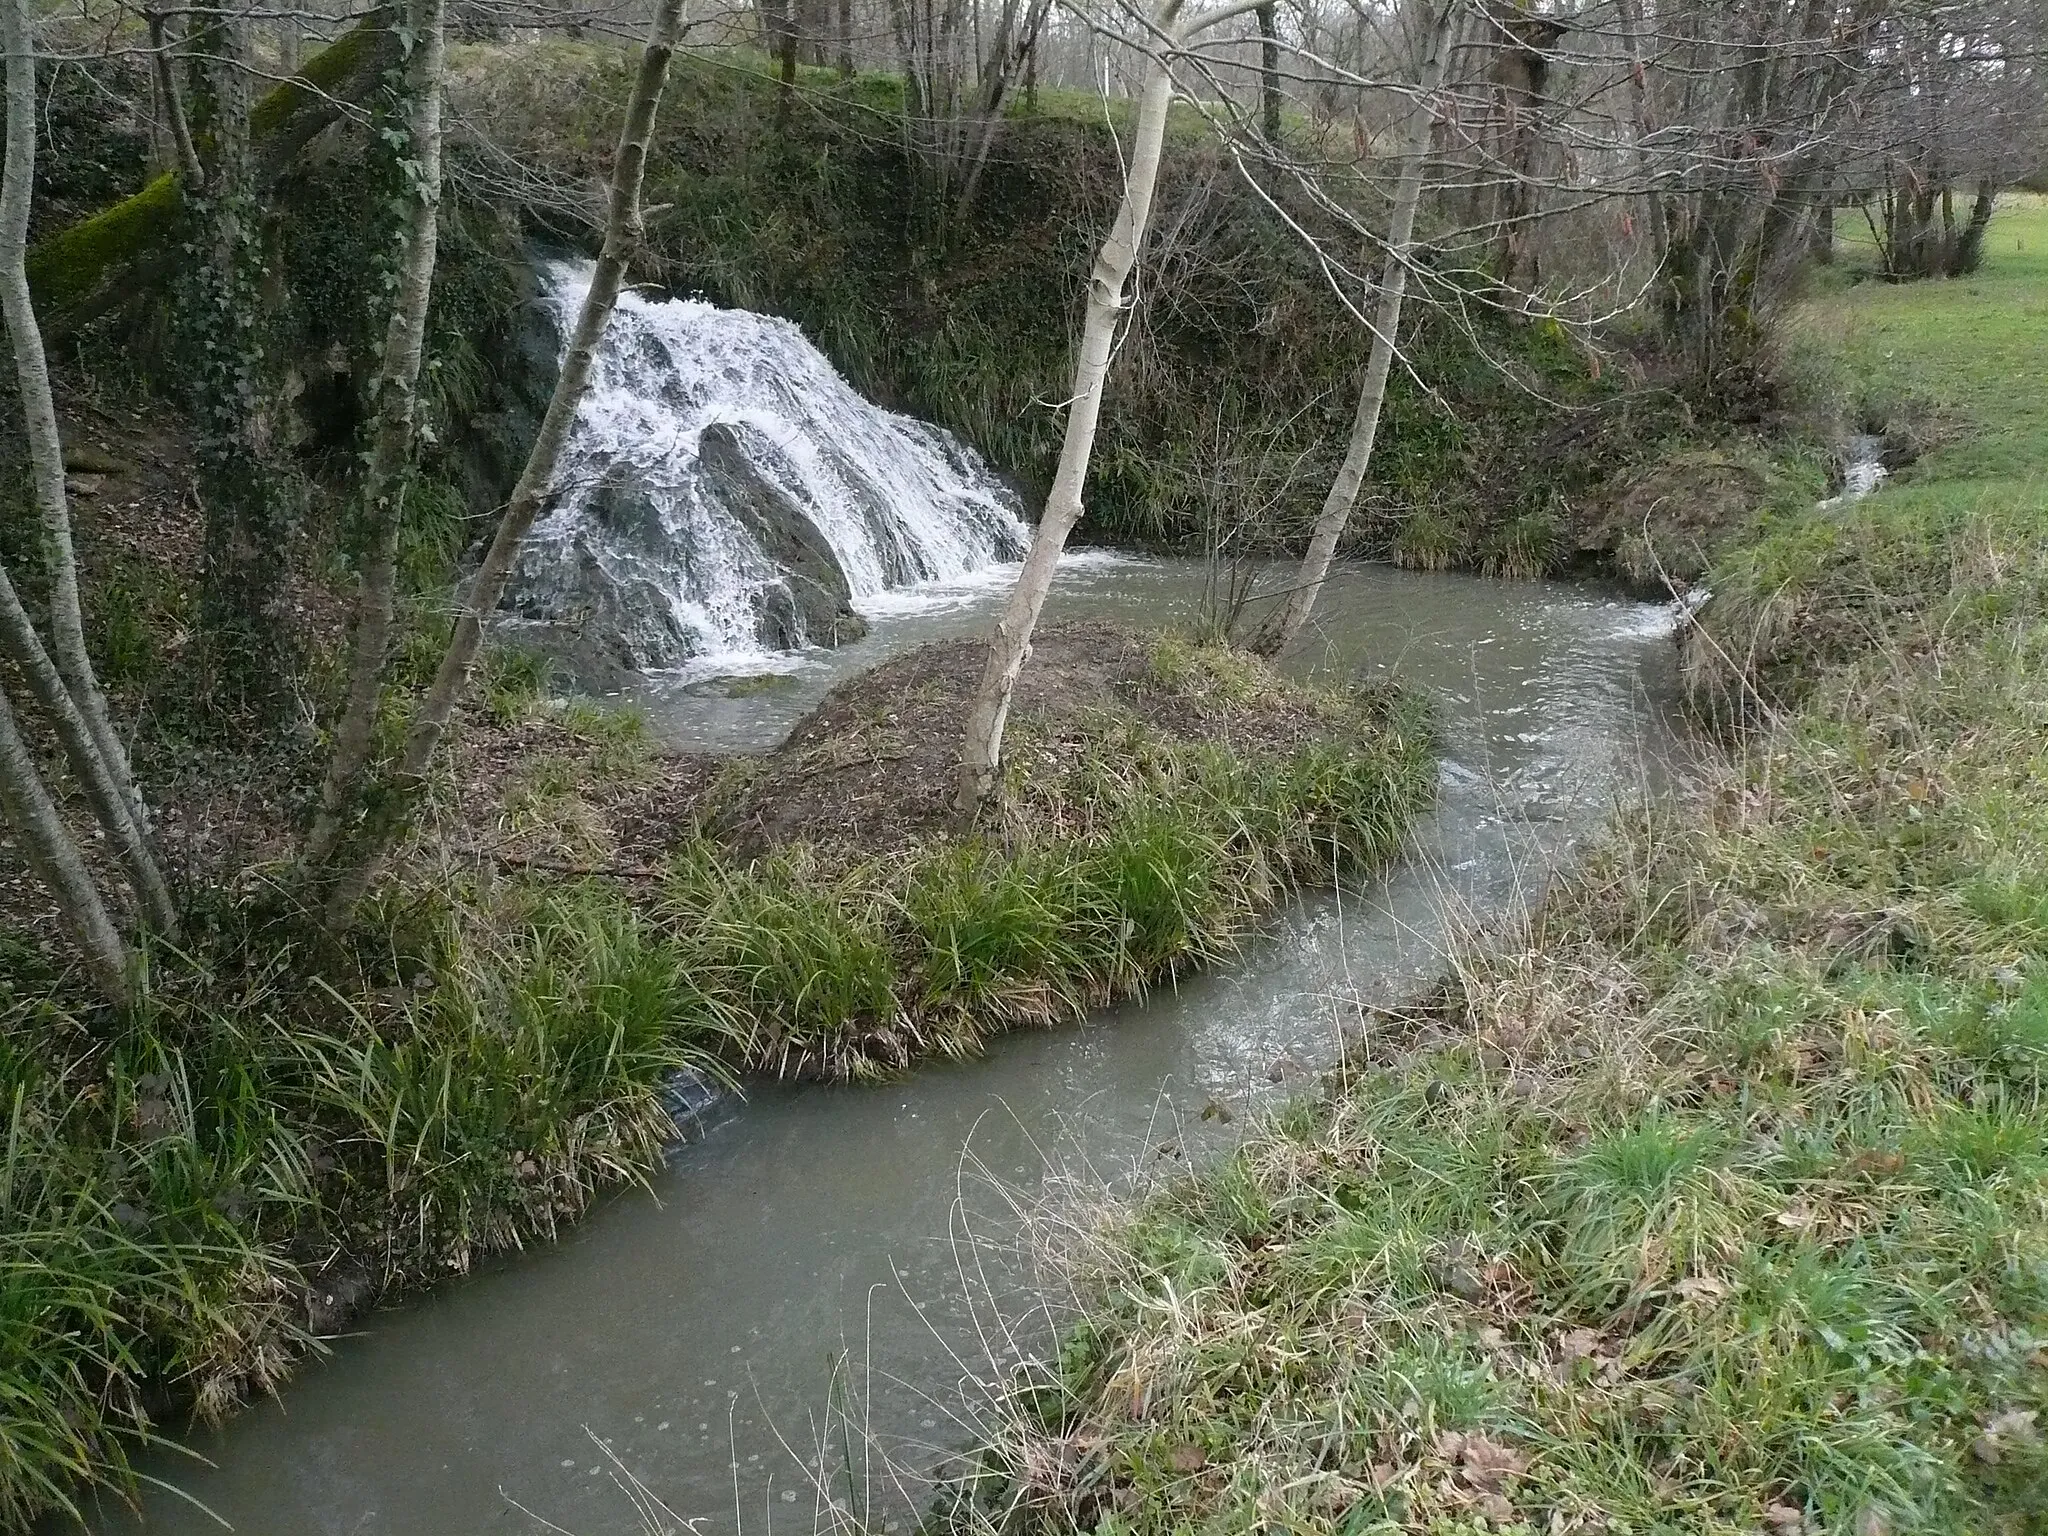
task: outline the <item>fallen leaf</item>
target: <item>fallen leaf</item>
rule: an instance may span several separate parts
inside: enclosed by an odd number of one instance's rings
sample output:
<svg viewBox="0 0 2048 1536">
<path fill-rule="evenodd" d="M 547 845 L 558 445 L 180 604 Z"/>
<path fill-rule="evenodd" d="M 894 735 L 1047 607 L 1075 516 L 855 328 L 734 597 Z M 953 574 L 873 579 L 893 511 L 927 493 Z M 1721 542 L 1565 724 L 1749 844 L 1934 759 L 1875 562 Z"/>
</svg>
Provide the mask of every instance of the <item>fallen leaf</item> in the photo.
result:
<svg viewBox="0 0 2048 1536">
<path fill-rule="evenodd" d="M 1167 1459 L 1169 1467 L 1176 1473 L 1189 1474 L 1202 1470 L 1207 1464 L 1206 1452 L 1199 1446 L 1190 1444 L 1176 1447 L 1169 1452 Z"/>
<path fill-rule="evenodd" d="M 1817 1219 L 1812 1209 L 1801 1202 L 1796 1202 L 1777 1214 L 1776 1219 L 1777 1224 L 1789 1230 L 1804 1231 L 1810 1230 L 1815 1224 Z"/>
<path fill-rule="evenodd" d="M 1782 1503 L 1774 1503 L 1765 1507 L 1762 1513 L 1765 1521 L 1780 1531 L 1783 1536 L 1796 1536 L 1804 1524 L 1804 1512 L 1799 1508 Z"/>
<path fill-rule="evenodd" d="M 2032 1446 L 2038 1443 L 2040 1434 L 2036 1426 L 2037 1413 L 2033 1410 L 2007 1410 L 1993 1416 L 1986 1424 L 1983 1433 L 1972 1443 L 1972 1454 L 1989 1466 L 1998 1464 L 2009 1449 Z"/>
<path fill-rule="evenodd" d="M 1726 1282 L 1712 1276 L 1701 1275 L 1688 1277 L 1680 1281 L 1676 1288 L 1680 1296 L 1687 1301 L 1712 1301 L 1727 1296 L 1729 1288 Z"/>
<path fill-rule="evenodd" d="M 1599 1352 L 1603 1339 L 1598 1331 L 1586 1327 L 1568 1331 L 1559 1341 L 1559 1351 L 1562 1362 L 1568 1369 L 1580 1360 L 1595 1356 Z"/>
</svg>

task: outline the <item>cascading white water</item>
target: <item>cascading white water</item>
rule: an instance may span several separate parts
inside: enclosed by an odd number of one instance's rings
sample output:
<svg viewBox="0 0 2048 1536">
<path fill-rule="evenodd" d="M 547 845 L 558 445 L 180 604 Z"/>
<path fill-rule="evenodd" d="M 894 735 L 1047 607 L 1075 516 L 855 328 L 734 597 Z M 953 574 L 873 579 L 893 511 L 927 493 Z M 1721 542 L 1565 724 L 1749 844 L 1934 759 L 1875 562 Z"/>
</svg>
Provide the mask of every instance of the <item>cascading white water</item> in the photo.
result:
<svg viewBox="0 0 2048 1536">
<path fill-rule="evenodd" d="M 862 398 L 791 322 L 698 301 L 648 299 L 629 292 L 619 300 L 566 448 L 552 505 L 523 544 L 505 600 L 513 614 L 567 631 L 626 665 L 657 670 L 693 661 L 738 660 L 859 632 L 859 603 L 886 590 L 960 579 L 1021 554 L 1030 538 L 1014 496 L 969 448 L 935 426 L 883 410 Z M 546 295 L 563 340 L 589 284 L 591 264 L 562 261 L 544 267 Z"/>
</svg>

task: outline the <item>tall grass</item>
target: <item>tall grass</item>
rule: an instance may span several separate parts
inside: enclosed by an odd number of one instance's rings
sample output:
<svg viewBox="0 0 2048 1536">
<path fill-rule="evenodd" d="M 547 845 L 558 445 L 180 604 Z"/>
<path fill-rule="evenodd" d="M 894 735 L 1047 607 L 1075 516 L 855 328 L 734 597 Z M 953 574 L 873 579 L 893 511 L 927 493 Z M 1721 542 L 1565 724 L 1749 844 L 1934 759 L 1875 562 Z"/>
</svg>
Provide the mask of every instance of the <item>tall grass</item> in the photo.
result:
<svg viewBox="0 0 2048 1536">
<path fill-rule="evenodd" d="M 128 1453 L 172 1406 L 212 1417 L 274 1382 L 317 1344 L 313 1290 L 342 1272 L 365 1300 L 391 1285 L 460 1271 L 485 1252 L 552 1235 L 608 1184 L 647 1176 L 673 1132 L 659 1090 L 678 1067 L 718 1068 L 729 1034 L 718 1006 L 688 981 L 675 954 L 615 892 L 573 888 L 542 894 L 512 913 L 443 911 L 444 930 L 409 987 L 348 996 L 292 978 L 289 955 L 266 968 L 216 968 L 162 953 L 146 1004 L 120 1027 L 69 1017 L 42 992 L 13 995 L 0 1024 L 0 1095 L 8 1134 L 0 1176 L 0 1522 L 20 1526 L 42 1510 L 70 1511 L 79 1484 L 125 1480 Z"/>
<path fill-rule="evenodd" d="M 1061 749 L 1078 760 L 1053 780 L 1016 783 L 1008 833 L 961 841 L 935 837 L 894 858 L 831 862 L 800 846 L 746 863 L 705 842 L 673 859 L 658 912 L 688 975 L 737 1023 L 747 1064 L 782 1075 L 873 1076 L 930 1053 L 964 1054 L 996 1031 L 1077 1017 L 1086 1008 L 1135 995 L 1170 974 L 1227 960 L 1290 889 L 1385 860 L 1434 788 L 1429 734 L 1407 706 L 1388 717 L 1381 701 L 1338 696 L 1323 735 L 1283 752 L 1249 752 L 1166 736 L 1132 716 L 1105 710 Z M 1217 666 L 1168 654 L 1167 666 Z M 1011 760 L 1032 755 L 1021 741 Z"/>
</svg>

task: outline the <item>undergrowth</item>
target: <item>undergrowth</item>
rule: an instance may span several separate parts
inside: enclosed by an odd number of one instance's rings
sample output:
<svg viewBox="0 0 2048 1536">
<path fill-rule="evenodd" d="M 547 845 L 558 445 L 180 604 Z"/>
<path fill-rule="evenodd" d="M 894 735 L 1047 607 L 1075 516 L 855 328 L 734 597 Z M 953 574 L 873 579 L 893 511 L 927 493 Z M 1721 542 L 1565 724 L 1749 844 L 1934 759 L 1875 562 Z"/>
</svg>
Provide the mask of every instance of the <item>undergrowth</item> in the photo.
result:
<svg viewBox="0 0 2048 1536">
<path fill-rule="evenodd" d="M 261 891 L 219 898 L 189 953 L 158 946 L 143 1003 L 126 1016 L 76 1005 L 48 953 L 0 935 L 0 1104 L 8 1133 L 0 1177 L 0 1526 L 69 1511 L 81 1485 L 125 1486 L 132 1450 L 190 1413 L 209 1419 L 278 1381 L 356 1309 L 530 1241 L 551 1239 L 605 1187 L 648 1177 L 675 1133 L 663 1092 L 678 1070 L 862 1077 L 973 1048 L 995 1030 L 1063 1021 L 1182 969 L 1227 958 L 1289 887 L 1387 857 L 1434 784 L 1428 731 L 1389 694 L 1297 693 L 1322 724 L 1292 750 L 1230 752 L 1103 709 L 1060 743 L 1057 771 L 1012 774 L 1010 817 L 981 837 L 929 836 L 883 857 L 823 857 L 801 844 L 754 858 L 700 837 L 682 841 L 649 879 L 626 882 L 453 864 L 427 839 L 414 872 L 379 893 L 341 954 L 312 940 Z M 638 717 L 548 697 L 549 668 L 530 654 L 500 649 L 487 662 L 480 712 L 500 728 L 548 728 L 507 773 L 499 819 L 515 842 L 531 819 L 556 843 L 591 814 L 580 787 L 654 782 L 656 763 Z M 1282 684 L 1251 658 L 1168 639 L 1147 652 L 1161 685 L 1264 709 Z M 462 785 L 436 788 L 435 815 L 454 815 Z"/>
<path fill-rule="evenodd" d="M 408 911 L 401 981 L 348 995 L 304 977 L 291 951 L 223 966 L 161 951 L 146 1002 L 127 1020 L 64 1011 L 26 963 L 0 986 L 0 1084 L 8 1131 L 0 1188 L 0 1522 L 14 1527 L 47 1510 L 69 1511 L 79 1483 L 124 1481 L 128 1453 L 174 1405 L 210 1418 L 275 1382 L 337 1322 L 335 1291 L 361 1305 L 389 1289 L 464 1270 L 481 1254 L 551 1237 L 607 1184 L 645 1177 L 673 1134 L 661 1087 L 679 1067 L 716 1068 L 727 1026 L 643 920 L 609 890 L 506 892 L 492 913 L 425 902 L 432 932 Z"/>
</svg>

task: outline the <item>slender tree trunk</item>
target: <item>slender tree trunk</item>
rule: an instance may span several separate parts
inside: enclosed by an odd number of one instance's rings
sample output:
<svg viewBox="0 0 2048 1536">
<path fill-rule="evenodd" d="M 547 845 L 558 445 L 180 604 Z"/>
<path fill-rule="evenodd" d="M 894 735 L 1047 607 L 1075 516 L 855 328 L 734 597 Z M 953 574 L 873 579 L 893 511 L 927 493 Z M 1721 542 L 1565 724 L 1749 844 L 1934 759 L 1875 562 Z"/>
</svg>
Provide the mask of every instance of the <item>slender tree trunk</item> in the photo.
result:
<svg viewBox="0 0 2048 1536">
<path fill-rule="evenodd" d="M 380 870 L 424 790 L 426 775 L 455 710 L 466 690 L 489 617 L 497 609 L 516 551 L 549 497 L 560 458 L 623 281 L 626 265 L 644 241 L 641 198 L 648 146 L 678 32 L 684 0 L 661 0 L 650 30 L 627 107 L 612 174 L 605 239 L 541 426 L 490 546 L 463 596 L 452 637 L 427 693 L 413 717 L 392 784 L 366 818 L 334 883 L 325 915 L 330 929 L 340 929 Z"/>
<path fill-rule="evenodd" d="M 963 737 L 954 809 L 964 822 L 972 819 L 994 788 L 1010 701 L 1065 542 L 1083 510 L 1082 498 L 1116 331 L 1126 308 L 1126 281 L 1144 247 L 1174 84 L 1170 66 L 1171 53 L 1194 35 L 1256 8 L 1257 0 L 1232 0 L 1183 20 L 1180 0 L 1163 0 L 1153 19 L 1155 36 L 1119 207 L 1092 267 L 1061 455 L 1033 542 L 994 631 Z"/>
<path fill-rule="evenodd" d="M 1262 117 L 1262 133 L 1268 145 L 1277 146 L 1281 139 L 1283 102 L 1280 82 L 1276 6 L 1270 3 L 1259 5 L 1256 15 L 1260 38 Z"/>
<path fill-rule="evenodd" d="M 837 13 L 838 47 L 837 67 L 842 80 L 850 79 L 856 71 L 853 51 L 854 35 L 854 10 L 852 0 L 838 0 Z"/>
<path fill-rule="evenodd" d="M 17 727 L 15 715 L 4 689 L 0 689 L 0 809 L 14 830 L 30 867 L 57 899 L 62 914 L 82 952 L 97 989 L 113 1004 L 124 1005 L 132 998 L 134 981 L 130 954 L 109 916 L 76 844 L 68 832 Z M 11 12 L 26 0 L 5 0 Z"/>
<path fill-rule="evenodd" d="M 780 92 L 778 112 L 786 116 L 793 95 L 797 72 L 801 31 L 798 12 L 798 0 L 780 0 L 775 41 Z"/>
<path fill-rule="evenodd" d="M 1294 586 L 1283 595 L 1282 606 L 1255 635 L 1252 648 L 1270 656 L 1279 654 L 1296 638 L 1308 619 L 1347 526 L 1372 455 L 1398 335 L 1413 244 L 1413 231 L 1431 140 L 1434 97 L 1442 82 L 1458 12 L 1451 0 L 1426 0 L 1422 56 L 1404 124 L 1399 172 L 1374 321 L 1374 333 L 1346 454 L 1327 494 Z"/>
<path fill-rule="evenodd" d="M 46 653 L 7 576 L 0 572 L 0 645 L 13 657 L 46 707 L 98 818 L 119 851 L 146 920 L 165 933 L 176 932 L 176 911 L 147 839 L 147 817 L 133 784 L 125 747 L 114 729 L 86 650 L 58 424 L 39 326 L 32 303 L 25 262 L 37 136 L 34 38 L 25 0 L 0 0 L 5 22 L 7 130 L 4 176 L 0 176 L 0 306 L 12 344 L 32 481 L 51 570 L 49 613 L 52 645 Z"/>
<path fill-rule="evenodd" d="M 414 53 L 409 70 L 410 161 L 414 193 L 401 239 L 398 297 L 388 322 L 377 390 L 374 437 L 362 489 L 366 534 L 354 625 L 353 650 L 345 705 L 302 864 L 309 869 L 325 864 L 337 847 L 348 815 L 356 809 L 371 755 L 394 627 L 398 550 L 404 491 L 411 469 L 416 429 L 417 393 L 436 258 L 442 171 L 442 97 L 445 72 L 445 0 L 416 0 L 411 17 Z"/>
<path fill-rule="evenodd" d="M 1663 272 L 1673 243 L 1672 210 L 1658 183 L 1658 170 L 1648 142 L 1654 129 L 1652 105 L 1641 42 L 1638 0 L 1617 0 L 1617 12 L 1629 63 L 1637 166 L 1644 183 L 1643 195 L 1651 233 L 1657 271 Z"/>
<path fill-rule="evenodd" d="M 1125 310 L 1125 285 L 1144 243 L 1173 86 L 1168 61 L 1154 57 L 1149 66 L 1121 203 L 1093 264 L 1061 455 L 1052 487 L 1022 569 L 991 638 L 983 674 L 971 708 L 962 748 L 956 806 L 962 818 L 972 817 L 993 789 L 1010 700 L 1065 541 L 1083 511 L 1082 497 L 1115 335 Z M 1171 27 L 1172 15 L 1167 12 L 1161 31 Z"/>
<path fill-rule="evenodd" d="M 186 187 L 195 191 L 204 187 L 204 173 L 191 132 L 177 73 L 174 47 L 166 34 L 165 16 L 152 9 L 146 16 L 156 88 L 173 145 L 180 174 Z"/>
</svg>

